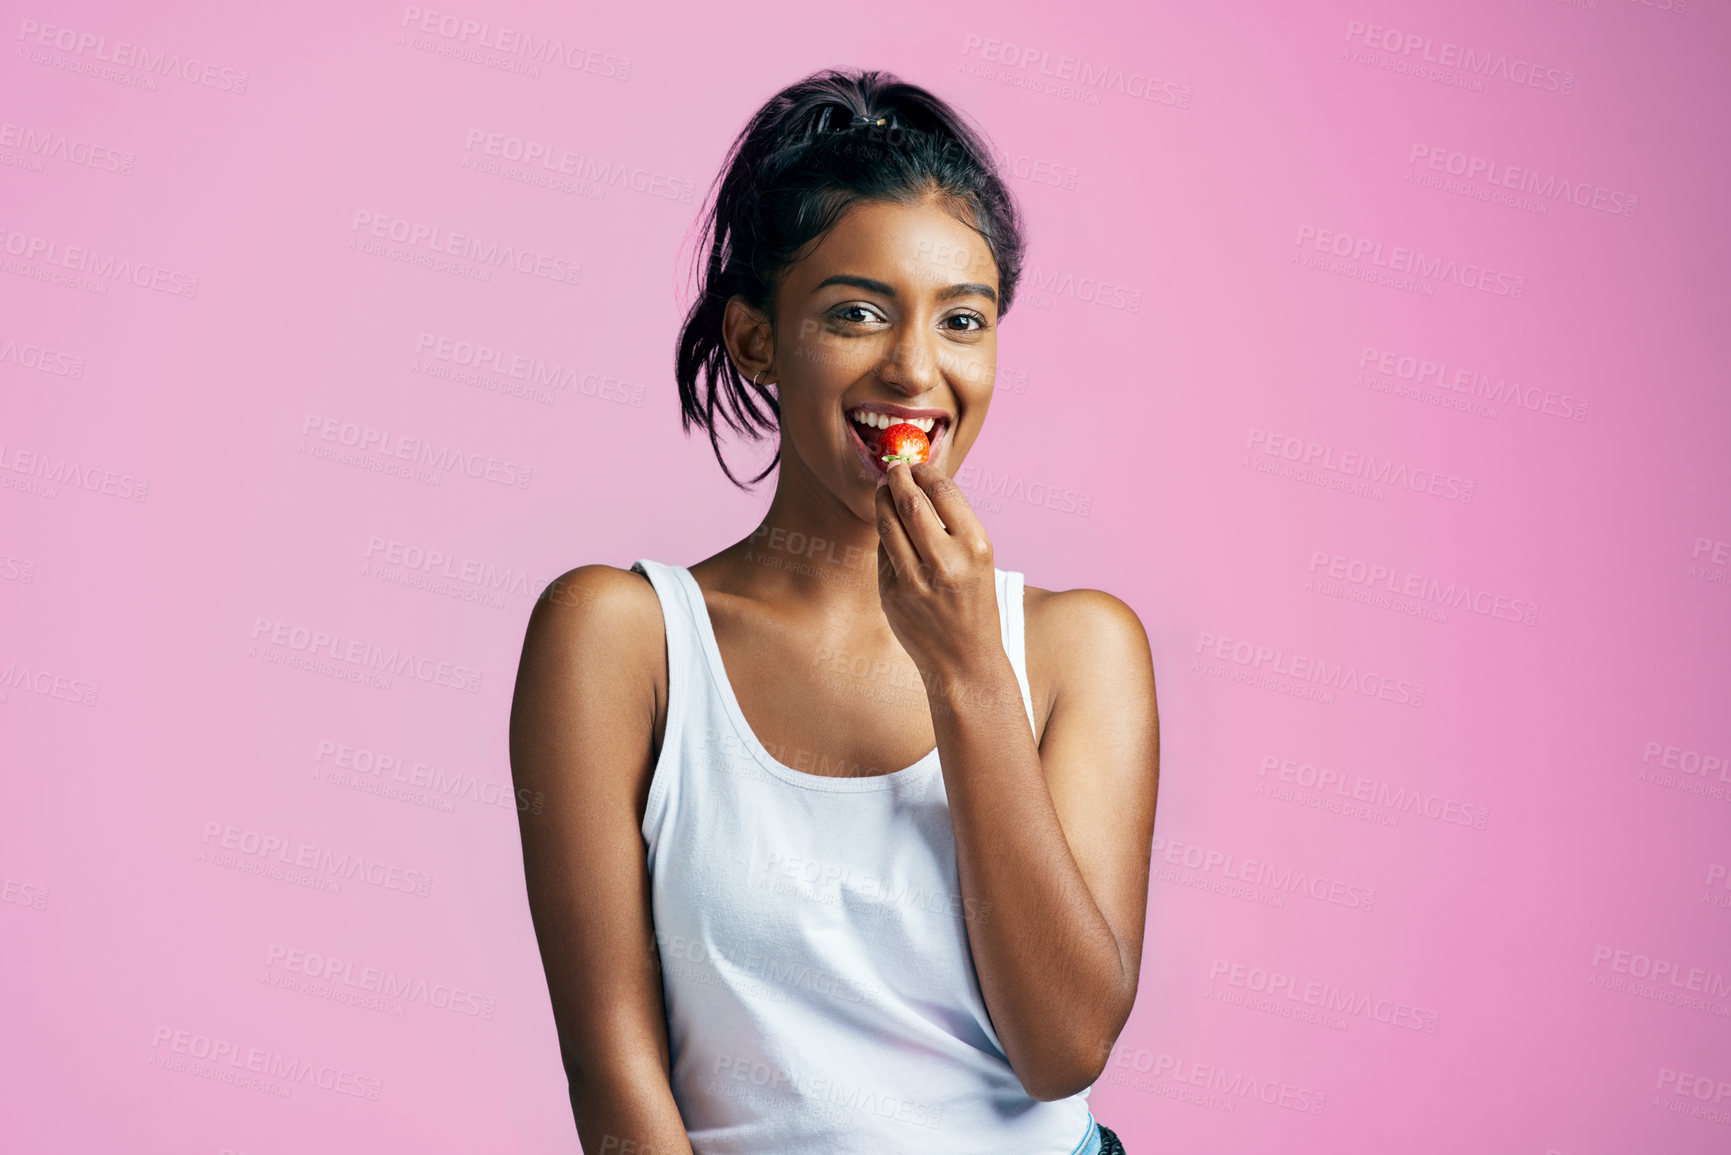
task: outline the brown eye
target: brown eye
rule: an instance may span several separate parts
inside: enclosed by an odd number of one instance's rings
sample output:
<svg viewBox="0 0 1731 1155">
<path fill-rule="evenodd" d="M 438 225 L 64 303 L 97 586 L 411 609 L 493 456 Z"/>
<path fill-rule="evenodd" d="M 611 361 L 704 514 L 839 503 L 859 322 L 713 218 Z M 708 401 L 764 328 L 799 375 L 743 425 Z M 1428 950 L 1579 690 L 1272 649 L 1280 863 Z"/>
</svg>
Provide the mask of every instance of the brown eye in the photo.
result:
<svg viewBox="0 0 1731 1155">
<path fill-rule="evenodd" d="M 874 320 L 884 319 L 868 306 L 858 303 L 848 303 L 830 311 L 829 316 L 846 324 L 859 325 L 867 324 Z"/>
</svg>

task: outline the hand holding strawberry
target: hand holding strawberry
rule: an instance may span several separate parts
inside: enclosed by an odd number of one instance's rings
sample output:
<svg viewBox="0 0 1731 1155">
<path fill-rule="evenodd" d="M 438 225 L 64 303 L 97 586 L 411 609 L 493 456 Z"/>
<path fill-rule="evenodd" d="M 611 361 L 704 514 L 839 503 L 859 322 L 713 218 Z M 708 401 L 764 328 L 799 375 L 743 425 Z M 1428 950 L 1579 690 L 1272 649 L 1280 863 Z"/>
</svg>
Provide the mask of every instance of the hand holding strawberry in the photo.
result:
<svg viewBox="0 0 1731 1155">
<path fill-rule="evenodd" d="M 929 683 L 935 676 L 944 687 L 990 670 L 992 662 L 1008 662 L 1002 642 L 991 541 L 958 486 L 939 466 L 923 460 L 907 465 L 905 455 L 895 452 L 875 497 L 880 535 L 879 562 L 879 594 L 891 629 Z M 895 430 L 912 426 L 893 426 L 884 433 L 885 448 Z M 907 441 L 893 447 L 908 448 Z"/>
</svg>

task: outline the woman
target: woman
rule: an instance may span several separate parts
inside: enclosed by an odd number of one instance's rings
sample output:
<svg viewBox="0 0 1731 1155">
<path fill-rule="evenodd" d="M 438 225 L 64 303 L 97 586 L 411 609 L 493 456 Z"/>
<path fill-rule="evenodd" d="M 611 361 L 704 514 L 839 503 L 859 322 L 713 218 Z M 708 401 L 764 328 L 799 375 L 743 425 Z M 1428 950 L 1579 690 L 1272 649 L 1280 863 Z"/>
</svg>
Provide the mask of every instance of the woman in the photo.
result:
<svg viewBox="0 0 1731 1155">
<path fill-rule="evenodd" d="M 957 1152 L 1081 1155 L 1122 1150 L 1085 1104 L 1135 1001 L 1157 784 L 1158 721 L 1149 647 L 1136 615 L 1098 590 L 1044 591 L 994 567 L 991 543 L 952 478 L 982 429 L 995 382 L 996 325 L 1012 300 L 1023 251 L 1017 214 L 980 138 L 934 95 L 883 73 L 821 72 L 775 95 L 736 139 L 705 222 L 706 265 L 677 349 L 684 426 L 704 428 L 727 477 L 717 427 L 778 436 L 775 495 L 761 526 L 697 565 L 579 566 L 552 584 L 530 616 L 511 721 L 515 783 L 547 798 L 522 824 L 527 885 L 583 1150 L 630 1155 Z M 887 460 L 877 437 L 893 418 L 930 431 L 930 461 Z"/>
</svg>

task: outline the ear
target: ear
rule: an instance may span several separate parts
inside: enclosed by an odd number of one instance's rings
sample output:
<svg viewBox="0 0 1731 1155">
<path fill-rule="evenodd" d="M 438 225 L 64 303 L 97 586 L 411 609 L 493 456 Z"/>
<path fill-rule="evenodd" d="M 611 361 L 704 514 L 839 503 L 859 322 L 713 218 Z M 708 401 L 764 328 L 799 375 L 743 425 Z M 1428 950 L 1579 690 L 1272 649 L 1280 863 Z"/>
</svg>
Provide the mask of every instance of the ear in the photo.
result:
<svg viewBox="0 0 1731 1155">
<path fill-rule="evenodd" d="M 727 302 L 722 323 L 722 338 L 735 368 L 749 380 L 761 371 L 766 379 L 763 384 L 774 383 L 773 353 L 774 349 L 772 322 L 768 316 L 752 306 L 741 296 L 736 294 Z"/>
</svg>

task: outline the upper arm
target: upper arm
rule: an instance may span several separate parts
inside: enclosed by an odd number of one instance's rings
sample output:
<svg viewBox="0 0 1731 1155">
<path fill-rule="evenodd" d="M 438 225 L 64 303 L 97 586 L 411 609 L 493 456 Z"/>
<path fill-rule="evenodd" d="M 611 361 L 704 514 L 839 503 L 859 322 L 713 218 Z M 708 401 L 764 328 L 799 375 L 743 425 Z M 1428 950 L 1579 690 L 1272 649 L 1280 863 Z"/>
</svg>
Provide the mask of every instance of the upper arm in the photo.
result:
<svg viewBox="0 0 1731 1155">
<path fill-rule="evenodd" d="M 1058 819 L 1079 869 L 1099 909 L 1112 928 L 1132 990 L 1139 974 L 1145 924 L 1158 772 L 1159 735 L 1154 673 L 1146 633 L 1134 612 L 1120 600 L 1101 591 L 1082 589 L 1046 596 L 1039 609 L 1039 657 L 1046 668 L 1053 703 L 1040 742 L 1041 759 Z"/>
<path fill-rule="evenodd" d="M 637 574 L 599 565 L 576 568 L 551 584 L 530 614 L 509 723 L 514 785 L 543 795 L 540 812 L 519 811 L 527 891 L 574 1103 L 585 1083 L 598 1089 L 627 1071 L 668 1070 L 669 1054 L 658 957 L 655 948 L 641 815 L 653 767 L 657 674 L 666 660 L 660 607 L 652 588 Z"/>
</svg>

